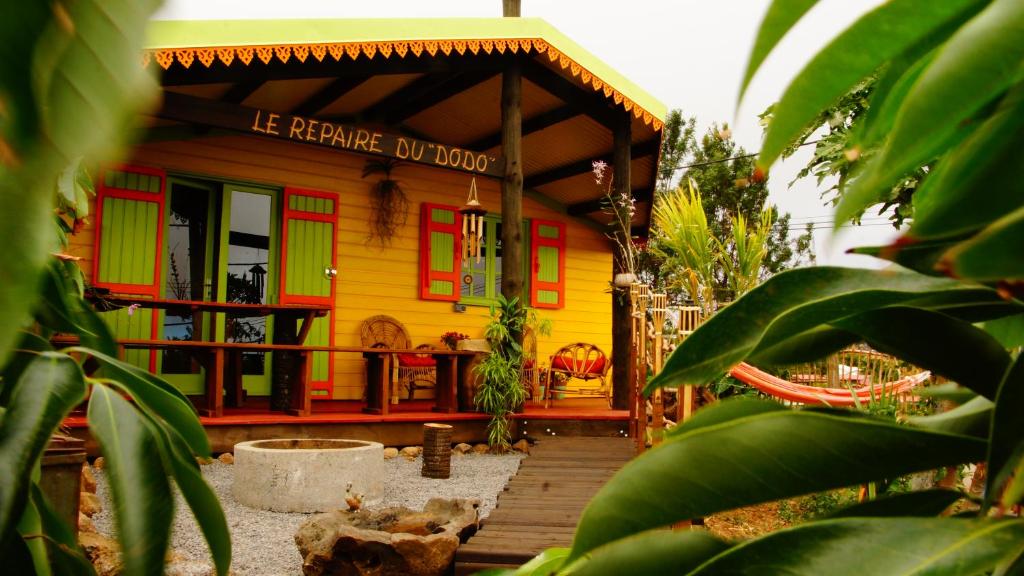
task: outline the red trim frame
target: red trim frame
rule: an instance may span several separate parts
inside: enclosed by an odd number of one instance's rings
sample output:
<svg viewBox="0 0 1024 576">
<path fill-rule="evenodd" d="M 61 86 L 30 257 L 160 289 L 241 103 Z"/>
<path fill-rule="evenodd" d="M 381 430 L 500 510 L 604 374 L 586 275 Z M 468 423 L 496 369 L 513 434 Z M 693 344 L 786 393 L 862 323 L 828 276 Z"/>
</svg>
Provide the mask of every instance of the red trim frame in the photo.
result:
<svg viewBox="0 0 1024 576">
<path fill-rule="evenodd" d="M 166 202 L 166 189 L 167 181 L 166 172 L 160 168 L 132 165 L 121 165 L 101 171 L 98 181 L 95 212 L 94 251 L 92 266 L 92 285 L 105 288 L 115 293 L 141 295 L 157 299 L 160 295 Z M 102 248 L 101 244 L 103 211 L 103 206 L 105 198 L 117 198 L 154 203 L 158 204 L 156 247 L 157 252 L 154 259 L 153 283 L 149 285 L 103 282 L 98 279 Z M 160 188 L 158 193 L 150 193 L 107 186 L 105 177 L 108 170 L 155 176 L 160 179 Z M 158 339 L 159 315 L 155 310 L 151 315 L 151 327 L 150 338 Z M 156 373 L 157 351 L 153 349 L 150 353 L 149 371 Z"/>
<path fill-rule="evenodd" d="M 462 251 L 462 216 L 457 206 L 425 202 L 421 204 L 420 235 L 420 299 L 457 302 L 461 297 L 460 283 L 461 277 L 461 268 L 459 261 Z M 430 235 L 433 231 L 448 232 L 453 233 L 453 237 L 452 272 L 446 272 L 434 271 L 430 269 L 431 256 Z M 434 280 L 445 280 L 453 282 L 453 294 L 449 296 L 430 293 L 430 283 Z M 431 219 L 431 213 L 433 209 L 451 210 L 455 214 L 454 224 L 435 223 Z"/>
<path fill-rule="evenodd" d="M 339 213 L 339 196 L 335 193 L 290 187 L 286 187 L 283 194 L 282 211 L 279 302 L 283 304 L 326 304 L 332 308 L 327 316 L 329 324 L 329 346 L 335 346 L 336 298 L 336 278 L 330 284 L 330 296 L 289 295 L 286 290 L 286 274 L 287 268 L 289 219 L 323 222 L 332 224 L 331 261 L 333 266 L 337 267 L 338 255 L 338 244 L 337 240 Z M 289 208 L 291 196 L 301 196 L 327 199 L 332 201 L 334 205 L 333 214 L 322 214 Z M 312 400 L 329 400 L 333 398 L 335 372 L 333 364 L 335 354 L 328 352 L 329 371 L 327 381 L 311 381 L 311 389 L 315 391 L 326 391 L 327 395 L 314 395 Z"/>
<path fill-rule="evenodd" d="M 564 223 L 553 221 L 533 219 L 530 225 L 530 305 L 535 308 L 560 309 L 565 308 L 565 267 L 566 245 L 566 228 Z M 539 249 L 542 245 L 558 248 L 558 282 L 545 282 L 538 279 L 540 265 L 539 260 Z M 558 292 L 558 304 L 543 303 L 538 301 L 538 290 L 549 290 Z M 546 238 L 539 235 L 539 226 L 548 226 L 555 227 L 559 230 L 557 239 Z"/>
</svg>

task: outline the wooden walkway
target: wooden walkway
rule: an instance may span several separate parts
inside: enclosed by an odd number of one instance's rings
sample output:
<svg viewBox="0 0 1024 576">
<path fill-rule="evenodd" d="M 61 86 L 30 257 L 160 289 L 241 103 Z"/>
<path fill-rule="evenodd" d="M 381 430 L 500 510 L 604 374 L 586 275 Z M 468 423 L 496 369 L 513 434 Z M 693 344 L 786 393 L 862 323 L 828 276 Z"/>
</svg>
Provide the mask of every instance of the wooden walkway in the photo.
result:
<svg viewBox="0 0 1024 576">
<path fill-rule="evenodd" d="M 512 477 L 480 530 L 457 550 L 455 561 L 455 575 L 472 574 L 483 569 L 517 567 L 548 547 L 570 547 L 576 526 L 584 507 L 606 481 L 634 455 L 633 440 L 625 438 L 566 437 L 545 437 L 531 448 L 530 456 L 523 459 L 517 475 Z"/>
</svg>

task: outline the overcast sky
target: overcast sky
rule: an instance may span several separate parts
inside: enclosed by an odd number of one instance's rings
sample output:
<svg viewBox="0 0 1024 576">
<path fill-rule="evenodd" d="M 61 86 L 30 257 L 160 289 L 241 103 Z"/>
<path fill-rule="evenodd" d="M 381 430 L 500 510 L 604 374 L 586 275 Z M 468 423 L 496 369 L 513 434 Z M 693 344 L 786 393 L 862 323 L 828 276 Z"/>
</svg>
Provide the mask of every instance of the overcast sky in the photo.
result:
<svg viewBox="0 0 1024 576">
<path fill-rule="evenodd" d="M 701 129 L 714 122 L 728 122 L 738 143 L 751 152 L 758 150 L 761 134 L 756 115 L 779 97 L 787 84 L 815 51 L 863 12 L 879 4 L 880 0 L 822 0 L 774 52 L 754 81 L 738 111 L 736 106 L 739 84 L 758 25 L 769 0 L 631 0 L 627 2 L 588 0 L 522 0 L 522 16 L 543 18 L 666 104 L 697 117 Z M 501 0 L 377 0 L 373 2 L 319 0 L 168 0 L 156 18 L 175 19 L 430 17 L 501 16 Z M 770 182 L 770 201 L 792 214 L 795 222 L 815 221 L 827 229 L 816 234 L 819 263 L 861 266 L 874 264 L 871 258 L 841 255 L 845 247 L 885 242 L 896 234 L 884 221 L 865 219 L 866 226 L 843 229 L 834 239 L 827 231 L 832 209 L 823 206 L 816 183 L 809 179 L 788 187 L 789 181 L 810 156 L 807 151 L 773 167 Z"/>
</svg>

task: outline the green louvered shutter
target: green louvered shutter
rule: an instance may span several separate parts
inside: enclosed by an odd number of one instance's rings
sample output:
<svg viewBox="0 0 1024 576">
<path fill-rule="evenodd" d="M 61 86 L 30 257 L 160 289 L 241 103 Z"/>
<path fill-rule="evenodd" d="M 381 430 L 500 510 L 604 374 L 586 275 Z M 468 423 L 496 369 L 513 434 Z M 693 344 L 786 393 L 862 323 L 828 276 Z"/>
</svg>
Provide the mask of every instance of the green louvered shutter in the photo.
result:
<svg viewBox="0 0 1024 576">
<path fill-rule="evenodd" d="M 335 283 L 326 270 L 336 268 L 337 245 L 336 241 L 337 205 L 337 194 L 288 188 L 285 190 L 282 243 L 282 270 L 280 302 L 284 304 L 325 304 L 333 307 L 335 298 Z M 313 352 L 312 357 L 312 399 L 331 399 L 333 395 L 333 377 L 332 352 Z M 304 343 L 310 345 L 334 345 L 333 312 L 315 319 Z"/>
<path fill-rule="evenodd" d="M 103 172 L 98 188 L 96 218 L 95 257 L 93 263 L 93 285 L 108 289 L 113 293 L 133 295 L 155 298 L 159 296 L 166 179 L 165 173 L 161 170 L 143 167 L 127 166 Z M 157 337 L 157 318 L 152 309 L 139 308 L 105 312 L 102 316 L 118 339 L 152 339 Z M 155 370 L 155 352 L 144 350 L 128 350 L 126 360 L 140 367 Z"/>
<path fill-rule="evenodd" d="M 420 243 L 420 298 L 429 300 L 458 301 L 460 297 L 459 283 L 460 277 L 459 255 L 461 251 L 461 216 L 457 207 L 437 204 L 423 203 L 421 208 Z"/>
<path fill-rule="evenodd" d="M 530 305 L 539 308 L 559 309 L 565 307 L 565 225 L 559 222 L 532 219 L 530 239 Z"/>
</svg>

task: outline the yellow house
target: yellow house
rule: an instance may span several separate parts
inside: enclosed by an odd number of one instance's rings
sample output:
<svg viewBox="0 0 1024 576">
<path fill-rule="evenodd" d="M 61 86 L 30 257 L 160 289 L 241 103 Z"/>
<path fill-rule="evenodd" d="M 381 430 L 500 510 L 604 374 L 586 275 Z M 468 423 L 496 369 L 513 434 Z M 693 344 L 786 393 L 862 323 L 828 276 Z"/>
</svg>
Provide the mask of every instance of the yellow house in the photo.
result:
<svg viewBox="0 0 1024 576">
<path fill-rule="evenodd" d="M 537 341 L 541 364 L 559 347 L 574 342 L 594 343 L 613 359 L 613 248 L 602 200 L 609 187 L 594 182 L 592 160 L 606 160 L 620 177 L 615 186 L 635 199 L 634 234 L 645 237 L 666 107 L 543 21 L 529 18 L 490 19 L 209 21 L 152 22 L 143 63 L 160 76 L 164 102 L 140 123 L 139 140 L 123 166 L 112 167 L 98 176 L 96 215 L 74 241 L 90 283 L 105 293 L 148 299 L 323 306 L 330 311 L 307 328 L 306 344 L 341 347 L 362 345 L 360 328 L 368 318 L 386 314 L 404 325 L 413 345 L 439 345 L 442 334 L 452 330 L 479 339 L 502 284 L 503 238 L 521 249 L 522 296 L 553 329 Z M 126 307 L 106 314 L 120 339 L 267 342 L 276 317 L 202 313 L 181 308 Z M 359 355 L 322 351 L 312 355 L 313 407 L 365 398 L 365 361 Z M 182 350 L 128 350 L 128 357 L 196 396 L 204 392 L 203 372 Z M 239 368 L 249 398 L 267 396 L 272 388 L 269 354 L 246 353 Z M 486 214 L 479 236 L 480 256 L 472 253 L 473 230 L 463 231 L 460 210 L 474 187 Z M 503 200 L 521 205 L 518 234 L 503 229 Z M 431 390 L 411 390 L 408 398 L 430 398 Z"/>
</svg>

